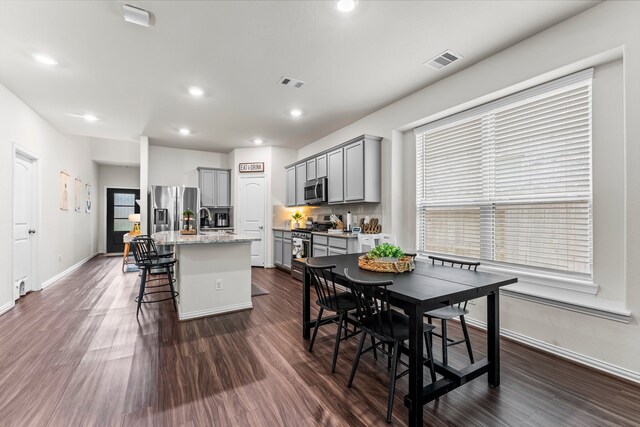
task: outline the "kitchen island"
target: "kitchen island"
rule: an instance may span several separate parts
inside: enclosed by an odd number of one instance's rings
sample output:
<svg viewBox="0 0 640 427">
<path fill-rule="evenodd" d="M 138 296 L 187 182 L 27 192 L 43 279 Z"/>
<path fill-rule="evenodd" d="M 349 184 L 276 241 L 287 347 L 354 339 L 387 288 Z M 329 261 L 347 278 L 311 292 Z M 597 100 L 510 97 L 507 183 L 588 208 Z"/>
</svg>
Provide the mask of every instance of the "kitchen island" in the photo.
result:
<svg viewBox="0 0 640 427">
<path fill-rule="evenodd" d="M 253 308 L 251 297 L 251 242 L 261 240 L 253 236 L 230 233 L 209 233 L 193 235 L 183 235 L 175 231 L 154 233 L 152 236 L 157 245 L 173 245 L 177 262 L 175 275 L 176 279 L 176 289 L 179 293 L 178 302 L 178 320 L 187 320 Z"/>
</svg>

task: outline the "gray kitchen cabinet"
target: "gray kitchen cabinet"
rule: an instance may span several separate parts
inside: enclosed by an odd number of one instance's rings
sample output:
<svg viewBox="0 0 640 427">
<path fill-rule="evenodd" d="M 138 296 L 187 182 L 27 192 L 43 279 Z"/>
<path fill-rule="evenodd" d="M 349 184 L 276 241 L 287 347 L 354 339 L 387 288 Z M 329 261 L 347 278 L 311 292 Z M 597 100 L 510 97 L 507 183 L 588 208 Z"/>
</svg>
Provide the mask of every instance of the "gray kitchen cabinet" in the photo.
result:
<svg viewBox="0 0 640 427">
<path fill-rule="evenodd" d="M 215 207 L 227 207 L 231 206 L 230 192 L 231 170 L 216 170 L 215 173 Z"/>
<path fill-rule="evenodd" d="M 281 237 L 275 237 L 274 240 L 274 264 L 277 266 L 283 266 L 283 238 Z"/>
<path fill-rule="evenodd" d="M 292 255 L 292 242 L 291 233 L 285 233 L 285 237 L 283 238 L 282 259 L 283 259 L 282 264 L 283 267 L 290 270 L 291 269 Z"/>
<path fill-rule="evenodd" d="M 329 203 L 340 203 L 344 202 L 343 155 L 343 149 L 340 148 L 327 154 L 327 164 L 328 168 L 327 173 L 327 184 L 328 188 L 327 201 Z"/>
<path fill-rule="evenodd" d="M 364 140 L 347 145 L 344 149 L 344 201 L 348 202 L 364 200 L 365 196 L 364 181 L 365 177 L 364 148 Z"/>
<path fill-rule="evenodd" d="M 215 182 L 215 171 L 208 169 L 199 169 L 199 186 L 201 194 L 201 202 L 202 206 L 214 206 Z"/>
<path fill-rule="evenodd" d="M 329 247 L 315 244 L 313 246 L 313 257 L 317 257 L 326 256 L 328 255 L 328 248 Z"/>
<path fill-rule="evenodd" d="M 291 232 L 279 230 L 273 230 L 274 236 L 274 265 L 289 270 L 291 269 L 292 251 L 292 239 Z"/>
<path fill-rule="evenodd" d="M 338 249 L 333 247 L 329 247 L 327 251 L 328 255 L 329 256 L 338 255 L 342 255 L 347 254 L 347 250 L 343 249 Z"/>
<path fill-rule="evenodd" d="M 382 138 L 368 135 L 362 135 L 319 154 L 299 161 L 286 167 L 287 175 L 287 206 L 295 206 L 304 205 L 304 181 L 327 177 L 327 203 L 332 204 L 355 203 L 381 203 L 381 144 Z"/>
<path fill-rule="evenodd" d="M 285 206 L 292 207 L 296 206 L 296 168 L 294 164 L 293 166 L 286 168 L 286 189 Z"/>
<path fill-rule="evenodd" d="M 316 164 L 316 160 L 315 158 L 306 161 L 306 177 L 307 181 L 313 180 L 317 178 Z"/>
<path fill-rule="evenodd" d="M 286 206 L 291 207 L 296 206 L 296 169 L 294 165 L 286 170 Z"/>
<path fill-rule="evenodd" d="M 296 173 L 295 171 L 296 176 L 295 185 L 295 193 L 296 205 L 300 206 L 305 205 L 304 194 L 304 185 L 306 181 L 306 161 L 296 165 L 295 167 Z"/>
<path fill-rule="evenodd" d="M 319 156 L 316 159 L 316 178 L 320 178 L 327 177 L 327 156 L 328 155 L 324 154 Z"/>
<path fill-rule="evenodd" d="M 230 189 L 231 173 L 229 169 L 208 168 L 198 167 L 199 177 L 199 187 L 201 195 L 201 205 L 208 207 L 231 207 Z"/>
</svg>

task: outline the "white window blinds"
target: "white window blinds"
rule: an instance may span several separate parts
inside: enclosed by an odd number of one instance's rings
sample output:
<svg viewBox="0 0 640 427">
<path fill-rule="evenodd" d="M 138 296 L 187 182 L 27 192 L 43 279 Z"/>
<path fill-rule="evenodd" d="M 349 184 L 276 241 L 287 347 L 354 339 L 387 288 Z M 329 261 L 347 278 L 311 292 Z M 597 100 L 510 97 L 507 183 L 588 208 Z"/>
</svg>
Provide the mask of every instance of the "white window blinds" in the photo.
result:
<svg viewBox="0 0 640 427">
<path fill-rule="evenodd" d="M 419 252 L 461 256 L 508 264 L 591 275 L 592 256 L 591 209 L 591 82 L 593 70 L 589 69 L 548 83 L 438 121 L 416 129 L 417 157 L 417 240 Z"/>
</svg>

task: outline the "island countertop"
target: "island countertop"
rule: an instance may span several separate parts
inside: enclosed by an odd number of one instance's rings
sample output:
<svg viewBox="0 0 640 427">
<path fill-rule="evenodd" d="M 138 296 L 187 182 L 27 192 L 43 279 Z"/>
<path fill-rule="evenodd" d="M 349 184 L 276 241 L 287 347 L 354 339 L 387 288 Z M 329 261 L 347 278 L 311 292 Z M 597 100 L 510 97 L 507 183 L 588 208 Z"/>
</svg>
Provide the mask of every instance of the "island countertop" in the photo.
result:
<svg viewBox="0 0 640 427">
<path fill-rule="evenodd" d="M 223 234 L 211 233 L 207 233 L 192 235 L 183 235 L 176 231 L 169 231 L 154 233 L 152 237 L 158 245 L 184 245 L 207 244 L 221 244 L 242 243 L 256 241 L 262 240 L 258 237 L 242 234 L 227 233 Z"/>
</svg>

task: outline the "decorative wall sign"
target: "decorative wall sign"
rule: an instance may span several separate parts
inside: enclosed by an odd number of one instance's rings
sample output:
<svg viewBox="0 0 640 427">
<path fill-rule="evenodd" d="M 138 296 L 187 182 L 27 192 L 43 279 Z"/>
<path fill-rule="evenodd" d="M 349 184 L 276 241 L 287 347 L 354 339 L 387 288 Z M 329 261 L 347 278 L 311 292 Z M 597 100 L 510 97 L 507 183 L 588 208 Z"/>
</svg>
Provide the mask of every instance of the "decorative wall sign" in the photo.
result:
<svg viewBox="0 0 640 427">
<path fill-rule="evenodd" d="M 92 193 L 92 188 L 91 184 L 86 184 L 85 187 L 85 212 L 87 213 L 91 213 L 92 203 L 92 196 L 91 191 Z"/>
<path fill-rule="evenodd" d="M 69 210 L 70 184 L 70 176 L 66 171 L 61 171 L 60 174 L 60 210 Z"/>
<path fill-rule="evenodd" d="M 249 173 L 264 172 L 264 162 L 253 162 L 249 163 L 240 163 L 239 166 L 239 172 L 242 173 Z"/>
<path fill-rule="evenodd" d="M 82 181 L 77 177 L 75 178 L 74 193 L 74 208 L 76 212 L 81 212 L 82 210 Z"/>
</svg>

